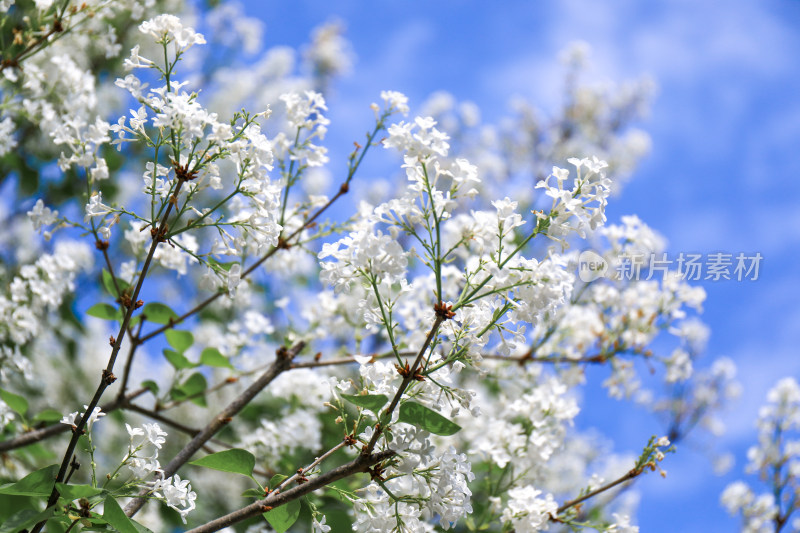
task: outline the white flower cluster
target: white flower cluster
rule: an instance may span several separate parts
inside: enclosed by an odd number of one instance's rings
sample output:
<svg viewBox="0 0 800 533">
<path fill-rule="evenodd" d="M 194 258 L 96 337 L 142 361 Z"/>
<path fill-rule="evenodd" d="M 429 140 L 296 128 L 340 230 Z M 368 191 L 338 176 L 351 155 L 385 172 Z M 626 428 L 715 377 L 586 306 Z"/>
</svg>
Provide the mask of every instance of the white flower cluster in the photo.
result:
<svg viewBox="0 0 800 533">
<path fill-rule="evenodd" d="M 283 413 L 276 419 L 262 419 L 259 427 L 248 432 L 241 440 L 241 447 L 252 450 L 264 461 L 268 463 L 279 460 L 284 454 L 300 450 L 318 450 L 321 444 L 322 434 L 321 424 L 315 413 L 304 409 L 299 409 L 291 412 Z"/>
<path fill-rule="evenodd" d="M 65 294 L 73 290 L 76 276 L 82 271 L 88 270 L 92 264 L 91 250 L 83 243 L 63 240 L 56 243 L 53 253 L 43 255 L 33 264 L 24 265 L 10 283 L 7 294 L 0 294 L 0 369 L 1 376 L 7 360 L 15 360 L 16 347 L 24 344 L 39 334 L 44 324 L 42 318 L 49 311 L 55 311 L 62 302 Z"/>
<path fill-rule="evenodd" d="M 310 167 L 319 167 L 324 165 L 329 161 L 325 147 L 314 144 L 310 141 L 316 137 L 323 141 L 327 131 L 327 127 L 330 122 L 322 113 L 327 110 L 324 98 L 321 94 L 313 91 L 306 91 L 302 95 L 294 92 L 281 95 L 280 99 L 285 103 L 289 125 L 297 131 L 296 135 L 299 139 L 301 130 L 306 130 L 310 133 L 304 138 L 302 143 L 297 142 L 291 145 L 285 135 L 279 135 L 275 140 L 276 145 L 289 152 L 291 160 L 303 161 Z"/>
<path fill-rule="evenodd" d="M 562 243 L 562 247 L 566 247 L 565 236 L 574 231 L 585 239 L 587 229 L 593 230 L 606 223 L 605 209 L 610 191 L 611 181 L 603 171 L 608 166 L 607 162 L 594 158 L 571 158 L 567 161 L 575 166 L 577 174 L 572 183 L 572 188 L 565 188 L 565 183 L 570 179 L 570 170 L 554 167 L 551 175 L 546 179 L 537 183 L 536 188 L 544 188 L 547 196 L 553 198 L 549 214 L 542 213 L 537 216 L 543 219 L 547 216 L 550 220 L 547 229 L 547 236 Z M 555 178 L 556 184 L 550 185 L 550 178 Z"/>
<path fill-rule="evenodd" d="M 376 223 L 366 220 L 358 224 L 356 231 L 334 243 L 325 243 L 318 257 L 322 259 L 330 256 L 337 261 L 326 261 L 320 263 L 322 269 L 321 280 L 339 290 L 349 290 L 351 282 L 359 278 L 370 276 L 379 281 L 385 280 L 390 283 L 398 282 L 404 279 L 408 263 L 407 254 L 397 240 L 375 228 Z"/>
<path fill-rule="evenodd" d="M 191 490 L 190 482 L 176 474 L 166 479 L 158 477 L 153 481 L 145 481 L 150 475 L 163 473 L 158 458 L 158 451 L 166 441 L 168 434 L 156 423 L 145 423 L 140 427 L 132 427 L 126 423 L 126 428 L 130 437 L 127 454 L 121 462 L 130 469 L 135 480 L 140 482 L 150 490 L 152 496 L 161 500 L 180 514 L 185 525 L 187 514 L 196 508 L 196 493 Z"/>
<path fill-rule="evenodd" d="M 58 210 L 52 210 L 44 205 L 43 199 L 38 199 L 34 206 L 27 214 L 34 226 L 34 230 L 38 230 L 42 227 L 52 225 L 58 219 Z"/>
<path fill-rule="evenodd" d="M 91 431 L 94 423 L 100 418 L 107 415 L 103 413 L 100 407 L 96 406 L 86 420 L 85 427 L 86 431 Z M 79 413 L 80 412 L 76 411 L 64 416 L 59 422 L 70 426 L 75 426 Z M 81 420 L 85 415 L 86 411 L 80 413 Z M 88 405 L 84 405 L 84 409 L 88 409 Z"/>
<path fill-rule="evenodd" d="M 376 533 L 395 530 L 412 532 L 423 531 L 435 531 L 429 521 L 435 517 L 443 529 L 448 530 L 460 519 L 472 513 L 470 498 L 472 493 L 467 484 L 475 478 L 465 454 L 458 454 L 452 446 L 439 455 L 429 440 L 427 433 L 410 428 L 397 430 L 392 448 L 404 451 L 399 466 L 386 470 L 385 488 L 400 501 L 394 501 L 378 483 L 373 482 L 362 490 L 365 495 L 353 503 L 356 515 L 353 530 L 362 533 Z"/>
<path fill-rule="evenodd" d="M 527 486 L 514 488 L 508 491 L 509 501 L 503 512 L 502 518 L 504 522 L 510 522 L 514 530 L 519 533 L 532 533 L 549 529 L 549 520 L 555 516 L 558 505 L 554 500 L 552 494 L 541 497 L 542 492 L 529 485 Z"/>
<path fill-rule="evenodd" d="M 761 478 L 771 483 L 770 490 L 759 495 L 745 482 L 737 481 L 728 485 L 721 495 L 721 502 L 731 514 L 741 513 L 743 524 L 742 532 L 755 533 L 773 531 L 776 519 L 785 523 L 796 509 L 800 491 L 797 484 L 800 477 L 800 440 L 797 435 L 800 430 L 800 386 L 793 377 L 782 378 L 767 394 L 768 403 L 760 409 L 757 424 L 759 433 L 758 444 L 748 450 L 747 472 L 760 474 Z M 800 525 L 800 520 L 794 520 L 793 527 Z M 776 493 L 780 495 L 779 502 L 775 497 Z"/>
<path fill-rule="evenodd" d="M 206 42 L 203 35 L 195 32 L 192 28 L 184 26 L 177 16 L 169 14 L 162 14 L 150 20 L 141 23 L 139 27 L 140 32 L 150 35 L 156 39 L 156 42 L 174 42 L 179 49 L 184 50 L 195 44 L 203 44 Z"/>
</svg>

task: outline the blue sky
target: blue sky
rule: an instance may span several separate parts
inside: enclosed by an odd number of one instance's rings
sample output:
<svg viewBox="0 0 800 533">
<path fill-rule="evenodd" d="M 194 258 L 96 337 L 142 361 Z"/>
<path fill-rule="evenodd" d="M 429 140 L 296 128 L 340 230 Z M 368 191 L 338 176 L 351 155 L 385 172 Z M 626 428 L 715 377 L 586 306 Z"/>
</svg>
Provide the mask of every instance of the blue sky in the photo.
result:
<svg viewBox="0 0 800 533">
<path fill-rule="evenodd" d="M 352 74 L 334 85 L 330 146 L 361 138 L 367 122 L 362 108 L 384 89 L 402 90 L 417 106 L 432 92 L 442 89 L 480 106 L 485 123 L 500 119 L 511 96 L 522 95 L 545 110 L 558 101 L 561 78 L 557 54 L 570 41 L 581 39 L 592 45 L 593 80 L 619 81 L 648 73 L 661 87 L 645 127 L 653 138 L 653 148 L 621 196 L 609 206 L 610 221 L 634 212 L 669 239 L 670 252 L 760 252 L 763 257 L 759 281 L 704 283 L 708 296 L 703 319 L 713 328 L 708 354 L 732 356 L 739 368 L 744 394 L 724 418 L 729 430 L 720 445 L 735 454 L 738 462 L 730 475 L 715 478 L 705 456 L 688 444 L 667 462 L 668 479 L 652 476 L 639 484 L 642 495 L 639 520 L 643 532 L 735 531 L 738 523 L 719 508 L 718 495 L 729 481 L 741 476 L 747 447 L 755 440 L 754 419 L 767 391 L 780 377 L 800 375 L 800 282 L 798 278 L 800 255 L 800 61 L 800 1 L 701 1 L 640 2 L 632 0 L 601 2 L 571 0 L 549 3 L 521 1 L 489 2 L 456 1 L 371 3 L 339 0 L 332 2 L 248 2 L 245 11 L 264 20 L 268 45 L 304 43 L 311 28 L 335 16 L 345 23 L 357 58 Z M 604 417 L 603 409 L 621 406 L 602 402 L 582 415 L 584 423 L 597 425 L 617 440 L 619 451 L 636 451 L 643 438 L 659 429 L 651 417 L 626 408 L 622 416 Z"/>
</svg>

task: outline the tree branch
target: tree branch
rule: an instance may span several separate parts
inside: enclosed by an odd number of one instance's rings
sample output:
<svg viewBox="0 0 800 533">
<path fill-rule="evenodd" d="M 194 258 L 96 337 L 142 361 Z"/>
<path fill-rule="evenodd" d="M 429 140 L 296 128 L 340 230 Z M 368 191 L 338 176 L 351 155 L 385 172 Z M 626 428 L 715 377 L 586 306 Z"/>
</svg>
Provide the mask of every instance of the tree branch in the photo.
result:
<svg viewBox="0 0 800 533">
<path fill-rule="evenodd" d="M 365 472 L 372 466 L 396 454 L 393 450 L 386 450 L 375 454 L 360 454 L 351 462 L 333 469 L 302 484 L 296 486 L 284 492 L 273 491 L 268 497 L 191 530 L 186 533 L 208 533 L 220 530 L 231 525 L 266 512 L 326 486 L 331 483 L 357 473 Z"/>
<path fill-rule="evenodd" d="M 60 423 L 56 423 L 49 426 L 39 429 L 27 432 L 5 441 L 0 441 L 0 452 L 4 452 L 23 447 L 46 439 L 65 432 L 72 428 L 68 425 Z M 105 412 L 111 412 L 122 407 L 123 402 L 116 398 L 115 400 L 104 405 L 100 408 Z M 145 387 L 131 393 L 124 398 L 124 401 L 130 401 L 148 391 Z"/>
<path fill-rule="evenodd" d="M 560 514 L 569 509 L 593 497 L 609 490 L 623 483 L 634 479 L 643 473 L 644 469 L 642 468 L 634 468 L 621 477 L 586 494 L 578 498 L 566 502 L 557 509 L 556 513 Z"/>
<path fill-rule="evenodd" d="M 76 422 L 72 435 L 55 480 L 56 482 L 52 490 L 46 507 L 52 507 L 57 502 L 59 495 L 57 484 L 63 481 L 79 438 L 82 434 L 88 420 L 106 389 L 114 382 L 116 378 L 113 373 L 113 368 L 134 311 L 137 307 L 136 303 L 157 247 L 166 231 L 168 218 L 172 210 L 173 202 L 169 201 L 158 228 L 154 230 L 151 245 L 136 286 L 127 305 L 127 311 L 122 322 L 118 335 L 113 344 L 111 353 L 106 367 L 103 371 L 100 382 L 93 397 L 82 416 Z M 185 179 L 178 178 L 172 198 L 177 198 Z M 40 533 L 46 522 L 41 521 L 32 529 L 32 533 Z"/>
<path fill-rule="evenodd" d="M 204 428 L 163 468 L 162 478 L 170 478 L 182 466 L 208 441 L 220 430 L 226 425 L 231 422 L 233 417 L 241 411 L 259 393 L 275 378 L 290 367 L 292 359 L 305 347 L 305 343 L 301 341 L 290 349 L 280 348 L 277 352 L 277 358 L 270 368 L 224 409 Z M 143 489 L 136 498 L 132 499 L 125 508 L 125 514 L 131 518 L 144 504 L 149 490 Z"/>
</svg>

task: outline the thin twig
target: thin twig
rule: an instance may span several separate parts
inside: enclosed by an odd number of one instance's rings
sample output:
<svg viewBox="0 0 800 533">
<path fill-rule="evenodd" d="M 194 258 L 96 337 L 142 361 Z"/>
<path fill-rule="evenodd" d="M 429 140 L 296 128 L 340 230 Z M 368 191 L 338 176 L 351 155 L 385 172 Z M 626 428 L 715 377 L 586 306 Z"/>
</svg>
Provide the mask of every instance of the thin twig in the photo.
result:
<svg viewBox="0 0 800 533">
<path fill-rule="evenodd" d="M 333 469 L 302 484 L 296 486 L 284 492 L 274 491 L 265 498 L 238 510 L 221 517 L 196 528 L 190 530 L 186 533 L 209 533 L 220 530 L 247 519 L 270 511 L 279 506 L 324 487 L 336 481 L 357 473 L 365 472 L 372 466 L 381 462 L 395 454 L 394 450 L 386 450 L 375 454 L 360 454 L 351 462 Z"/>
<path fill-rule="evenodd" d="M 438 332 L 439 327 L 446 318 L 437 313 L 436 318 L 413 364 L 410 369 L 406 374 L 389 406 L 382 412 L 382 417 L 390 418 L 407 388 L 413 380 L 420 363 L 432 341 Z M 375 430 L 370 441 L 361 452 L 364 454 L 370 455 L 384 429 L 382 424 L 376 424 Z"/>
<path fill-rule="evenodd" d="M 56 423 L 49 426 L 24 433 L 6 441 L 0 441 L 0 452 L 4 452 L 23 447 L 44 440 L 48 438 L 68 431 L 71 427 L 65 424 L 60 423 Z M 123 404 L 116 398 L 115 400 L 102 406 L 102 411 L 108 413 L 120 408 Z M 131 393 L 125 397 L 125 401 L 129 401 L 148 391 L 145 387 Z"/>
<path fill-rule="evenodd" d="M 346 441 L 342 441 L 319 457 L 317 457 L 309 466 L 300 469 L 293 475 L 285 480 L 276 487 L 279 490 L 288 485 L 308 472 L 309 472 L 337 451 L 347 445 Z"/>
<path fill-rule="evenodd" d="M 556 514 L 560 514 L 569 509 L 597 495 L 607 491 L 625 482 L 632 480 L 642 474 L 644 470 L 643 468 L 634 468 L 621 477 L 586 494 L 580 497 L 566 502 L 557 509 Z"/>
</svg>

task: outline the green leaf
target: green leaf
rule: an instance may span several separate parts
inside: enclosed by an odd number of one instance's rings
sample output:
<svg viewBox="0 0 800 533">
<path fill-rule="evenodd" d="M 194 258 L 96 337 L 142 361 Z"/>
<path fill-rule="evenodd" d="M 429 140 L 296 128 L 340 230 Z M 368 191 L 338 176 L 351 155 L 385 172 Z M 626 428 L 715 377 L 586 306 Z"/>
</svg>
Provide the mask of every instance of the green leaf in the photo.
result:
<svg viewBox="0 0 800 533">
<path fill-rule="evenodd" d="M 164 349 L 163 353 L 165 357 L 175 369 L 180 369 L 193 368 L 199 365 L 190 361 L 181 353 L 166 349 Z"/>
<path fill-rule="evenodd" d="M 214 367 L 227 368 L 233 369 L 234 368 L 227 358 L 220 353 L 216 348 L 210 348 L 210 347 L 203 350 L 201 354 L 200 361 L 201 364 Z"/>
<path fill-rule="evenodd" d="M 412 401 L 408 401 L 400 405 L 398 421 L 410 424 L 437 435 L 446 436 L 452 435 L 459 431 L 461 427 L 438 413 L 421 404 Z"/>
<path fill-rule="evenodd" d="M 44 422 L 46 423 L 59 421 L 62 418 L 62 414 L 58 411 L 51 409 L 46 409 L 36 414 L 33 418 L 31 422 Z"/>
<path fill-rule="evenodd" d="M 26 399 L 19 395 L 0 389 L 0 397 L 8 406 L 10 408 L 22 416 L 25 416 L 28 409 L 28 403 Z"/>
<path fill-rule="evenodd" d="M 105 269 L 103 269 L 102 274 L 102 279 L 103 285 L 107 292 L 115 298 L 119 298 L 120 295 L 115 286 L 114 281 L 110 273 Z M 117 284 L 122 292 L 130 287 L 130 285 L 121 279 L 117 278 Z"/>
<path fill-rule="evenodd" d="M 257 488 L 249 488 L 242 492 L 241 496 L 247 498 L 261 499 L 265 497 L 265 492 Z"/>
<path fill-rule="evenodd" d="M 191 396 L 196 396 L 191 398 L 192 402 L 203 407 L 207 406 L 204 396 L 200 394 L 205 391 L 207 387 L 207 382 L 204 376 L 200 373 L 196 372 L 189 377 L 185 382 L 172 389 L 172 394 L 175 399 L 182 399 Z"/>
<path fill-rule="evenodd" d="M 143 307 L 143 313 L 148 321 L 159 324 L 166 325 L 170 323 L 170 320 L 176 321 L 178 316 L 173 310 L 164 304 L 155 302 L 153 303 L 149 303 Z"/>
<path fill-rule="evenodd" d="M 61 483 L 56 483 L 56 487 L 59 492 L 61 498 L 69 502 L 82 498 L 91 498 L 105 492 L 104 489 L 93 487 L 89 485 L 68 485 Z"/>
<path fill-rule="evenodd" d="M 0 533 L 17 533 L 33 526 L 42 520 L 46 520 L 54 515 L 56 508 L 53 506 L 41 512 L 29 508 L 20 510 L 0 525 Z"/>
<path fill-rule="evenodd" d="M 193 344 L 194 340 L 193 335 L 188 331 L 169 329 L 165 333 L 168 342 L 177 352 L 182 353 L 186 351 Z"/>
<path fill-rule="evenodd" d="M 109 495 L 105 500 L 103 518 L 120 533 L 138 533 L 139 531 L 130 518 L 127 517 L 119 505 L 114 497 Z"/>
<path fill-rule="evenodd" d="M 277 488 L 281 483 L 287 479 L 288 479 L 288 476 L 281 474 L 275 474 L 271 479 L 269 485 L 270 490 L 273 490 Z"/>
<path fill-rule="evenodd" d="M 157 395 L 159 391 L 159 387 L 157 383 L 155 381 L 151 380 L 146 380 L 141 383 L 141 386 L 149 390 L 153 395 Z"/>
<path fill-rule="evenodd" d="M 58 465 L 49 465 L 26 476 L 18 482 L 0 487 L 0 494 L 7 494 L 27 496 L 49 496 L 52 491 L 58 469 Z"/>
<path fill-rule="evenodd" d="M 388 397 L 382 394 L 374 395 L 350 395 L 342 394 L 341 397 L 349 402 L 372 411 L 377 414 L 382 407 L 388 402 Z"/>
<path fill-rule="evenodd" d="M 284 533 L 292 526 L 299 516 L 301 508 L 300 500 L 293 500 L 268 512 L 263 514 L 265 518 L 277 533 Z"/>
<path fill-rule="evenodd" d="M 255 457 L 249 452 L 242 449 L 234 448 L 205 456 L 188 464 L 200 466 L 220 471 L 235 473 L 251 477 L 255 464 Z"/>
<path fill-rule="evenodd" d="M 213 258 L 208 258 L 208 262 L 213 265 L 216 265 L 221 268 L 225 271 L 230 271 L 231 267 L 238 262 L 231 262 L 223 263 Z"/>
<path fill-rule="evenodd" d="M 106 303 L 98 303 L 89 308 L 86 313 L 87 315 L 108 320 L 120 320 L 123 318 L 120 310 Z"/>
</svg>

